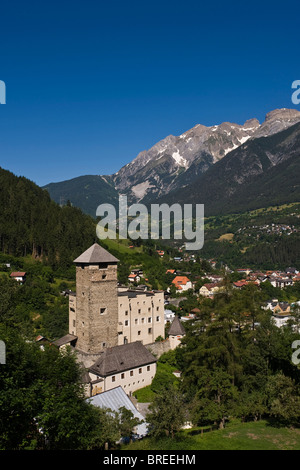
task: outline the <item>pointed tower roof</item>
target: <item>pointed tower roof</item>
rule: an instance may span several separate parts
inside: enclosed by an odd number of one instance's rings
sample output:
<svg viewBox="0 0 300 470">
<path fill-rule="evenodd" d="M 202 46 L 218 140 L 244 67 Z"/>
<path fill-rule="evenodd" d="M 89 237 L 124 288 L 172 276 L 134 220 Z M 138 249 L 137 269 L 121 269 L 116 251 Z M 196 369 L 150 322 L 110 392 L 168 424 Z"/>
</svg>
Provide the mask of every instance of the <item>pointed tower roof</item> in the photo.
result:
<svg viewBox="0 0 300 470">
<path fill-rule="evenodd" d="M 74 263 L 83 264 L 88 264 L 109 263 L 117 263 L 119 260 L 112 255 L 106 250 L 102 247 L 99 244 L 95 243 L 77 258 L 74 261 Z"/>
<path fill-rule="evenodd" d="M 169 329 L 168 334 L 170 336 L 184 336 L 185 334 L 185 330 L 178 316 L 175 316 L 175 317 Z"/>
</svg>

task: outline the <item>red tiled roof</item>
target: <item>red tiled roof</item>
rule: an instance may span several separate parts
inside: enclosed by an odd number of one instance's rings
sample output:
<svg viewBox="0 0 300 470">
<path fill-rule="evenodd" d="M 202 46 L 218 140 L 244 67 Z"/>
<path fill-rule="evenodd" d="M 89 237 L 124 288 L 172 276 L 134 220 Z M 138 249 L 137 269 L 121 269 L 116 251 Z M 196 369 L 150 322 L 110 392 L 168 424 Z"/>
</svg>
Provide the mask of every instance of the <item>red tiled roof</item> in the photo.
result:
<svg viewBox="0 0 300 470">
<path fill-rule="evenodd" d="M 176 285 L 186 285 L 188 281 L 189 282 L 191 281 L 185 276 L 177 276 L 173 279 L 172 283 Z"/>
<path fill-rule="evenodd" d="M 205 287 L 209 290 L 213 289 L 211 288 L 219 287 L 219 284 L 213 283 L 206 283 L 208 284 L 204 284 L 203 287 Z"/>
</svg>

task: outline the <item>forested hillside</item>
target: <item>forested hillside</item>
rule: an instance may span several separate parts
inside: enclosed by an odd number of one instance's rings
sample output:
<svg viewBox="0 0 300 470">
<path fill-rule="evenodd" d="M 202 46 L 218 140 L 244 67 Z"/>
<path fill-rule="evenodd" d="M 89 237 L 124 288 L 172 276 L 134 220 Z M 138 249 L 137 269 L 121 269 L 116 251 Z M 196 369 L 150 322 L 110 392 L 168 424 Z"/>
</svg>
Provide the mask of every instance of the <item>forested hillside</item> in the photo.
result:
<svg viewBox="0 0 300 470">
<path fill-rule="evenodd" d="M 68 266 L 78 254 L 95 242 L 96 235 L 95 230 L 95 223 L 92 218 L 82 213 L 80 209 L 68 205 L 61 207 L 50 199 L 49 193 L 24 177 L 17 177 L 12 173 L 0 168 L 0 251 L 7 254 L 17 256 L 26 256 L 30 254 L 35 258 L 41 259 L 53 267 L 57 265 Z"/>
<path fill-rule="evenodd" d="M 75 206 L 81 209 L 85 213 L 95 217 L 98 205 L 105 203 L 109 203 L 117 206 L 118 202 L 118 193 L 113 184 L 109 176 L 89 175 L 82 176 L 58 183 L 51 183 L 43 188 L 48 191 L 52 199 L 59 204 L 65 204 L 69 201 Z"/>
</svg>

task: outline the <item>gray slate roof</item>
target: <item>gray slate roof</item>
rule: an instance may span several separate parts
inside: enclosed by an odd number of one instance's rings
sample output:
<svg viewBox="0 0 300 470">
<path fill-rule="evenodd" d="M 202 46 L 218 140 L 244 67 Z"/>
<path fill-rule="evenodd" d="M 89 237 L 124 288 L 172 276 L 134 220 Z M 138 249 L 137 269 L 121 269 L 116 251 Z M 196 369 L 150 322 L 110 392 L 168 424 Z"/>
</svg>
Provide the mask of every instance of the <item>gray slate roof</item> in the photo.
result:
<svg viewBox="0 0 300 470">
<path fill-rule="evenodd" d="M 77 338 L 78 337 L 71 334 L 68 334 L 54 341 L 53 344 L 59 347 L 61 346 L 69 343 L 76 340 Z"/>
<path fill-rule="evenodd" d="M 121 407 L 125 407 L 133 413 L 134 417 L 138 418 L 140 421 L 144 421 L 144 417 L 138 411 L 133 404 L 121 386 L 115 388 L 97 395 L 87 400 L 95 406 L 112 410 L 114 412 L 118 412 Z M 138 425 L 136 430 L 139 437 L 142 437 L 148 434 L 147 428 L 147 424 L 145 422 Z"/>
<path fill-rule="evenodd" d="M 156 359 L 140 341 L 126 344 L 106 349 L 100 356 L 99 359 L 88 369 L 93 373 L 102 377 L 108 376 L 128 370 L 150 364 L 156 362 Z"/>
<path fill-rule="evenodd" d="M 74 261 L 74 263 L 83 264 L 88 264 L 109 263 L 117 263 L 119 260 L 112 255 L 106 250 L 102 247 L 96 243 L 95 243 L 77 258 Z"/>
<path fill-rule="evenodd" d="M 175 316 L 175 317 L 169 329 L 168 334 L 170 336 L 174 336 L 185 335 L 185 330 L 178 316 Z"/>
</svg>

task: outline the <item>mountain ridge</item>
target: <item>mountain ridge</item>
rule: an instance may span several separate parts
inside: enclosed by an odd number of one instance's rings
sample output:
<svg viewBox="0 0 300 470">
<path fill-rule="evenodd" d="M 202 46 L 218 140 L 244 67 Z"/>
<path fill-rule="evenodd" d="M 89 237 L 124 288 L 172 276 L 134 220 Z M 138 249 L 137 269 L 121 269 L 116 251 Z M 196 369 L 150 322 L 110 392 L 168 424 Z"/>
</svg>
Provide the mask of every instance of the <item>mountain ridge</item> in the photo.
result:
<svg viewBox="0 0 300 470">
<path fill-rule="evenodd" d="M 273 136 L 287 129 L 300 122 L 300 111 L 293 109 L 282 108 L 273 110 L 267 113 L 264 121 L 260 124 L 256 118 L 249 119 L 243 124 L 238 124 L 227 122 L 212 126 L 197 125 L 178 136 L 170 135 L 158 142 L 148 150 L 143 151 L 113 175 L 87 175 L 56 183 L 51 183 L 45 186 L 54 200 L 59 203 L 62 197 L 91 215 L 95 216 L 97 206 L 103 202 L 117 204 L 119 194 L 127 195 L 129 203 L 141 202 L 146 204 L 159 200 L 176 191 L 180 191 L 189 186 L 226 157 L 241 148 L 246 144 L 260 138 Z M 243 176 L 236 175 L 241 185 Z M 275 161 L 269 160 L 272 164 L 277 165 Z"/>
<path fill-rule="evenodd" d="M 171 204 L 175 202 L 182 203 L 199 203 L 204 204 L 206 214 L 213 215 L 250 210 L 277 204 L 300 201 L 300 122 L 289 128 L 267 137 L 261 137 L 248 142 L 229 154 L 188 187 L 182 188 L 180 192 L 173 191 L 157 202 Z"/>
</svg>

